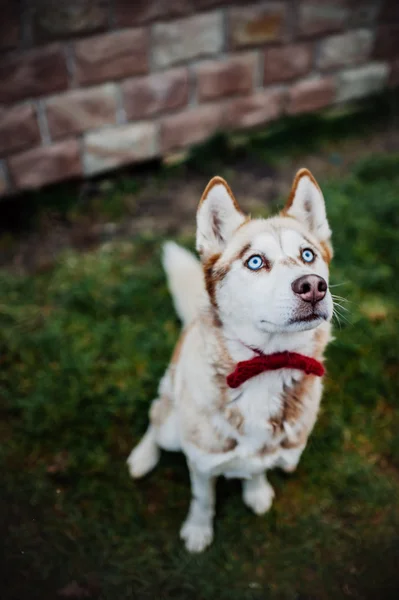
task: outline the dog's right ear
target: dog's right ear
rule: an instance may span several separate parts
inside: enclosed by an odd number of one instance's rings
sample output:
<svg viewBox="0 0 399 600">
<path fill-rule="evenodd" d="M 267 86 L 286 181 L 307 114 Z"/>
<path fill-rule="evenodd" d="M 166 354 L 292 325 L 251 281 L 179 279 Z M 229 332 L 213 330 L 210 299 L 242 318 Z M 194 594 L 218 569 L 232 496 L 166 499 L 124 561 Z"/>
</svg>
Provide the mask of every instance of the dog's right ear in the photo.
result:
<svg viewBox="0 0 399 600">
<path fill-rule="evenodd" d="M 202 258 L 206 258 L 212 255 L 222 252 L 227 243 L 236 229 L 246 221 L 246 217 L 241 210 L 225 180 L 220 177 L 214 177 L 208 184 L 204 192 L 199 205 L 197 213 L 197 227 L 196 248 Z"/>
</svg>

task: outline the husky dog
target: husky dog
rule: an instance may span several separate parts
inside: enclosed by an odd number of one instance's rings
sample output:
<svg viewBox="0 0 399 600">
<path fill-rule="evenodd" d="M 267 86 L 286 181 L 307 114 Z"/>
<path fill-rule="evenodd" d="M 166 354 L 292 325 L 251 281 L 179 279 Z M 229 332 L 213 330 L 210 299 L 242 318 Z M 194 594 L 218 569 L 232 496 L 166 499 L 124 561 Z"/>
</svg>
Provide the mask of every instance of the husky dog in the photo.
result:
<svg viewBox="0 0 399 600">
<path fill-rule="evenodd" d="M 271 508 L 274 492 L 266 477 L 266 470 L 279 467 L 290 473 L 295 470 L 316 420 L 322 393 L 323 351 L 329 341 L 333 304 L 328 285 L 329 264 L 332 257 L 331 238 L 322 192 L 309 170 L 301 169 L 296 175 L 286 206 L 279 215 L 266 219 L 251 219 L 242 212 L 226 182 L 220 177 L 212 178 L 205 190 L 198 207 L 196 243 L 201 263 L 190 253 L 170 241 L 164 248 L 163 262 L 176 309 L 184 327 L 168 368 L 160 383 L 158 396 L 151 404 L 149 429 L 127 460 L 133 478 L 143 477 L 158 463 L 161 449 L 185 452 L 191 479 L 192 499 L 189 511 L 180 533 L 190 552 L 202 552 L 212 541 L 215 497 L 214 484 L 218 476 L 243 479 L 243 502 L 258 515 L 263 514 Z"/>
</svg>

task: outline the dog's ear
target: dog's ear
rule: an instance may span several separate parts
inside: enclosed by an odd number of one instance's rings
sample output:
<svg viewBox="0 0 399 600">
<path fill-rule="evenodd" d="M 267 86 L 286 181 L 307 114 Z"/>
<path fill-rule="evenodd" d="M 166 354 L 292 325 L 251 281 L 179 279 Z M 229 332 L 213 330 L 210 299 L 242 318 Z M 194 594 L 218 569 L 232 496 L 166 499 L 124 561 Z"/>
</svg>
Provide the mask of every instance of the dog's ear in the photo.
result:
<svg viewBox="0 0 399 600">
<path fill-rule="evenodd" d="M 282 212 L 283 215 L 292 217 L 303 223 L 306 227 L 321 244 L 328 244 L 331 236 L 331 231 L 327 219 L 324 199 L 320 188 L 312 174 L 306 169 L 300 169 L 296 174 L 288 201 Z"/>
<path fill-rule="evenodd" d="M 220 177 L 214 177 L 207 186 L 202 196 L 197 213 L 197 231 L 196 244 L 197 250 L 203 258 L 222 252 L 226 244 L 229 240 L 234 232 L 241 224 L 245 222 L 246 218 L 236 201 L 227 183 Z"/>
</svg>

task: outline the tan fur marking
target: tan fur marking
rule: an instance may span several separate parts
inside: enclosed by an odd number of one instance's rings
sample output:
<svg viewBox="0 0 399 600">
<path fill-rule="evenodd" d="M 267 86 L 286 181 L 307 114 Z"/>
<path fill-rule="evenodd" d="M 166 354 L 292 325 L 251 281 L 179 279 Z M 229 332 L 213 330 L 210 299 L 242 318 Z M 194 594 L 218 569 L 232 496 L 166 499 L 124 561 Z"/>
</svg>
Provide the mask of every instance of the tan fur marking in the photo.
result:
<svg viewBox="0 0 399 600">
<path fill-rule="evenodd" d="M 230 399 L 226 379 L 227 374 L 232 371 L 234 367 L 234 363 L 227 349 L 222 336 L 218 329 L 215 333 L 219 348 L 218 359 L 214 366 L 215 370 L 215 378 L 220 394 L 220 408 L 223 409 Z"/>
<path fill-rule="evenodd" d="M 243 416 L 241 412 L 238 408 L 232 407 L 227 410 L 226 414 L 226 418 L 230 425 L 236 429 L 241 436 L 244 432 L 244 420 Z"/>
<path fill-rule="evenodd" d="M 282 410 L 279 416 L 269 420 L 269 424 L 273 426 L 274 434 L 284 432 L 284 422 L 292 424 L 296 422 L 302 414 L 303 406 L 303 399 L 308 390 L 308 388 L 312 383 L 313 375 L 308 376 L 304 374 L 302 380 L 290 387 L 286 387 L 282 396 Z"/>
<path fill-rule="evenodd" d="M 295 441 L 291 440 L 287 439 L 289 438 L 284 439 L 281 443 L 281 447 L 284 449 L 294 449 L 303 446 L 307 441 L 308 436 L 306 431 L 304 430 L 303 429 L 301 433 L 300 433 Z"/>
<path fill-rule="evenodd" d="M 237 441 L 232 438 L 226 438 L 222 437 L 220 433 L 213 429 L 212 439 L 210 442 L 208 439 L 206 444 L 204 437 L 203 439 L 200 432 L 201 431 L 197 428 L 191 430 L 189 437 L 190 442 L 202 450 L 211 453 L 216 453 L 227 452 L 233 450 L 237 445 Z"/>
<path fill-rule="evenodd" d="M 277 417 L 270 418 L 268 422 L 268 424 L 272 427 L 273 431 L 273 435 L 276 435 L 282 432 L 282 423 L 281 416 L 279 417 L 275 416 Z"/>
<path fill-rule="evenodd" d="M 228 438 L 225 443 L 224 448 L 223 446 L 223 451 L 226 452 L 233 450 L 237 446 L 238 442 L 233 438 Z"/>
<path fill-rule="evenodd" d="M 230 265 L 228 266 L 222 266 L 215 270 L 213 274 L 213 278 L 215 283 L 217 282 L 221 282 L 227 274 L 229 270 Z"/>
<path fill-rule="evenodd" d="M 315 330 L 314 335 L 314 339 L 315 345 L 313 355 L 317 360 L 321 360 L 323 357 L 324 350 L 330 339 L 330 335 L 327 331 L 320 327 Z"/>
<path fill-rule="evenodd" d="M 150 411 L 150 421 L 154 426 L 159 427 L 165 422 L 173 407 L 173 404 L 171 400 L 168 396 L 162 396 L 162 397 L 154 401 L 151 406 Z"/>
<path fill-rule="evenodd" d="M 213 187 L 217 185 L 223 185 L 228 193 L 236 210 L 241 214 L 244 214 L 242 210 L 236 200 L 228 184 L 223 178 L 219 176 L 214 176 L 209 182 L 204 191 L 200 200 L 198 208 L 200 208 L 202 204 L 206 199 Z"/>
<path fill-rule="evenodd" d="M 203 264 L 204 275 L 205 281 L 205 286 L 209 296 L 211 303 L 214 308 L 218 309 L 215 293 L 216 283 L 221 282 L 228 272 L 229 268 L 228 266 L 223 266 L 215 269 L 215 264 L 220 257 L 220 254 L 214 254 L 206 260 Z"/>
<path fill-rule="evenodd" d="M 188 327 L 186 329 L 182 331 L 175 346 L 170 363 L 172 367 L 173 366 L 176 365 L 178 361 L 180 356 L 183 343 L 188 331 Z"/>
<path fill-rule="evenodd" d="M 242 259 L 251 247 L 251 245 L 252 244 L 248 243 L 237 253 L 231 261 L 232 264 L 235 260 L 242 260 Z"/>
<path fill-rule="evenodd" d="M 213 269 L 215 264 L 220 257 L 220 254 L 214 254 L 207 259 L 204 263 L 203 266 L 205 282 L 205 286 L 210 299 L 212 305 L 217 309 L 217 305 L 215 295 L 215 285 Z"/>
<path fill-rule="evenodd" d="M 321 251 L 321 255 L 324 261 L 328 264 L 331 262 L 333 256 L 333 252 L 331 247 L 329 243 L 327 242 L 319 242 L 320 247 Z"/>
<path fill-rule="evenodd" d="M 303 398 L 312 382 L 314 376 L 306 376 L 305 374 L 301 381 L 286 390 L 283 399 L 283 406 L 282 423 L 286 422 L 291 423 L 297 421 L 303 410 Z"/>
<path fill-rule="evenodd" d="M 290 193 L 289 197 L 285 206 L 280 214 L 285 217 L 291 207 L 297 190 L 298 185 L 302 177 L 308 177 L 321 192 L 321 190 L 316 180 L 309 170 L 305 168 L 301 168 L 297 173 L 294 179 Z"/>
<path fill-rule="evenodd" d="M 235 231 L 237 231 L 243 227 L 251 221 L 251 217 L 248 215 L 249 216 L 245 216 L 245 220 L 239 225 Z"/>
<path fill-rule="evenodd" d="M 266 444 L 258 451 L 258 455 L 263 456 L 274 454 L 277 450 L 277 447 L 274 447 L 267 444 Z"/>
<path fill-rule="evenodd" d="M 281 265 L 288 266 L 296 266 L 301 265 L 300 261 L 295 259 L 291 257 L 287 257 L 287 258 L 281 260 L 280 263 Z"/>
</svg>

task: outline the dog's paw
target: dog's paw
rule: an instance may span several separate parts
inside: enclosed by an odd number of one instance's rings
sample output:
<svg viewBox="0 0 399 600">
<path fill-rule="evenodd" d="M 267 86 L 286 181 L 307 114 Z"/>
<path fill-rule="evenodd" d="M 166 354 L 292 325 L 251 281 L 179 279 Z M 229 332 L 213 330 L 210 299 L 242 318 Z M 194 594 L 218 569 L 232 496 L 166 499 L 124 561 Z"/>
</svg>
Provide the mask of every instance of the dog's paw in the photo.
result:
<svg viewBox="0 0 399 600">
<path fill-rule="evenodd" d="M 284 463 L 283 465 L 282 463 L 280 467 L 285 473 L 290 474 L 294 473 L 297 468 L 298 464 L 294 464 Z"/>
<path fill-rule="evenodd" d="M 279 461 L 276 465 L 276 467 L 280 468 L 282 470 L 286 473 L 289 474 L 293 473 L 297 469 L 299 462 L 300 455 L 293 455 L 295 456 L 285 457 L 281 457 Z"/>
<path fill-rule="evenodd" d="M 244 488 L 243 498 L 244 502 L 255 514 L 260 515 L 264 514 L 271 508 L 275 494 L 271 485 L 266 480 L 257 486 L 249 486 Z"/>
<path fill-rule="evenodd" d="M 140 478 L 144 476 L 152 470 L 158 462 L 160 453 L 158 448 L 154 443 L 153 445 L 141 442 L 137 447 L 133 449 L 128 458 L 127 463 L 130 474 L 133 478 Z"/>
<path fill-rule="evenodd" d="M 186 549 L 190 552 L 195 553 L 202 552 L 206 547 L 210 545 L 213 539 L 213 529 L 211 525 L 199 525 L 192 523 L 189 519 L 183 525 L 180 532 L 180 536 L 185 542 Z"/>
</svg>

